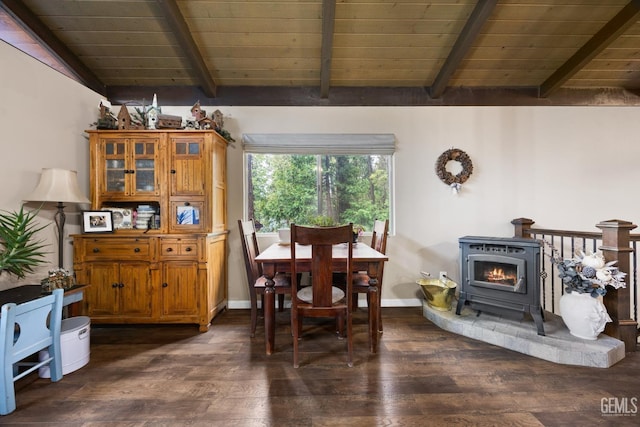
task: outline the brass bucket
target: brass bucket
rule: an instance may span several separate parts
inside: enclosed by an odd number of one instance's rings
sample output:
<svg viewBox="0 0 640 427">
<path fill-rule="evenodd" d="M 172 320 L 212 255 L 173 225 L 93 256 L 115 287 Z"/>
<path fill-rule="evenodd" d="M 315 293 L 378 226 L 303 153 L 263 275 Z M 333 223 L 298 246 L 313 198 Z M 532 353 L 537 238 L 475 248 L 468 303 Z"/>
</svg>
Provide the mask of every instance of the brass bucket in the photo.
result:
<svg viewBox="0 0 640 427">
<path fill-rule="evenodd" d="M 435 278 L 423 278 L 416 281 L 419 285 L 429 306 L 436 310 L 443 311 L 449 311 L 451 308 L 451 304 L 454 297 L 457 285 L 454 281 L 447 279 L 443 280 Z"/>
</svg>

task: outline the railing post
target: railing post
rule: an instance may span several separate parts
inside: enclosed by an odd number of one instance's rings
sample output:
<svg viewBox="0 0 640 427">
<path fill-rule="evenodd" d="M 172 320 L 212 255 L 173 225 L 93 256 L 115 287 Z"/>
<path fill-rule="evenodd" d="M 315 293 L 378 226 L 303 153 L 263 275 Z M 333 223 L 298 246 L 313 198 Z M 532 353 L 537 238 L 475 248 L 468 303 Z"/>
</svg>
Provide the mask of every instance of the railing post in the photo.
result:
<svg viewBox="0 0 640 427">
<path fill-rule="evenodd" d="M 519 238 L 529 238 L 530 236 L 529 230 L 530 230 L 535 221 L 527 218 L 517 218 L 511 221 L 514 226 L 514 237 Z"/>
<path fill-rule="evenodd" d="M 630 285 L 627 279 L 627 287 L 618 289 L 607 287 L 607 292 L 603 300 L 609 314 L 613 321 L 606 325 L 604 333 L 615 338 L 619 339 L 625 343 L 626 352 L 636 351 L 637 343 L 637 322 L 631 318 L 630 297 Z M 607 262 L 617 260 L 617 266 L 619 270 L 628 274 L 630 273 L 630 255 L 633 250 L 630 246 L 630 232 L 637 227 L 630 222 L 622 220 L 610 220 L 599 222 L 596 227 L 602 229 L 602 244 L 600 248 Z"/>
</svg>

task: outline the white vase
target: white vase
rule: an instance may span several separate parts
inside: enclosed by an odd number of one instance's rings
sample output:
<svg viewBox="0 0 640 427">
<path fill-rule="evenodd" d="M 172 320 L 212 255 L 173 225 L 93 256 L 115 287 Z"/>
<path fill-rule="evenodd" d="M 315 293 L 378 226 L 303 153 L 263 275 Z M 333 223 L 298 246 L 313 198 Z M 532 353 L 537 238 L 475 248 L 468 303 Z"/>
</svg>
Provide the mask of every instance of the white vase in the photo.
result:
<svg viewBox="0 0 640 427">
<path fill-rule="evenodd" d="M 564 294 L 560 299 L 559 306 L 562 319 L 572 335 L 583 339 L 592 340 L 596 340 L 599 334 L 604 330 L 606 323 L 612 321 L 602 301 L 601 297 L 593 298 L 590 294 L 584 293 L 573 292 Z"/>
</svg>

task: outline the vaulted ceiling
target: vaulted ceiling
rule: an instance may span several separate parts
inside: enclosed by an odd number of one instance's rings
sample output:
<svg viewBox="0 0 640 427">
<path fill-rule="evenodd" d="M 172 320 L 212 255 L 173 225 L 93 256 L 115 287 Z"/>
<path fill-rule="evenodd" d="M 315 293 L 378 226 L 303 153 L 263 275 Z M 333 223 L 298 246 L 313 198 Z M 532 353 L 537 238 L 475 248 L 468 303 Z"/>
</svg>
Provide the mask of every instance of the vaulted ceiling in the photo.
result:
<svg viewBox="0 0 640 427">
<path fill-rule="evenodd" d="M 135 103 L 150 99 L 155 92 L 165 105 L 191 105 L 196 99 L 205 105 L 640 105 L 640 0 L 281 0 L 277 1 L 249 0 L 111 0 L 0 0 L 0 38 L 81 82 L 116 103 Z"/>
</svg>

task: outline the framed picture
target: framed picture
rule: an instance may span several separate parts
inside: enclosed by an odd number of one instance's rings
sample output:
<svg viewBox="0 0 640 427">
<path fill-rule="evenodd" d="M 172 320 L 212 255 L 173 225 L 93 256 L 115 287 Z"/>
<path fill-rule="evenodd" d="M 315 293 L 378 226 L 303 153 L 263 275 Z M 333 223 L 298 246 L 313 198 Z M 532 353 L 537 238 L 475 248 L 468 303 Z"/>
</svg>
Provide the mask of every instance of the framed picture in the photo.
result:
<svg viewBox="0 0 640 427">
<path fill-rule="evenodd" d="M 113 222 L 113 215 L 112 211 L 104 211 L 101 210 L 97 211 L 82 211 L 82 229 L 83 233 L 106 233 L 114 231 Z"/>
<path fill-rule="evenodd" d="M 182 225 L 190 225 L 199 224 L 200 212 L 197 207 L 191 206 L 177 206 L 177 224 Z"/>
<path fill-rule="evenodd" d="M 112 216 L 113 226 L 114 230 L 123 229 L 133 229 L 133 213 L 132 209 L 128 208 L 108 207 L 103 207 L 102 210 L 107 212 L 107 210 L 112 212 Z"/>
</svg>

